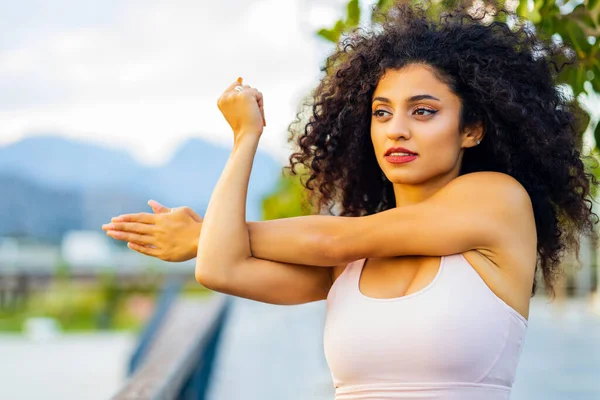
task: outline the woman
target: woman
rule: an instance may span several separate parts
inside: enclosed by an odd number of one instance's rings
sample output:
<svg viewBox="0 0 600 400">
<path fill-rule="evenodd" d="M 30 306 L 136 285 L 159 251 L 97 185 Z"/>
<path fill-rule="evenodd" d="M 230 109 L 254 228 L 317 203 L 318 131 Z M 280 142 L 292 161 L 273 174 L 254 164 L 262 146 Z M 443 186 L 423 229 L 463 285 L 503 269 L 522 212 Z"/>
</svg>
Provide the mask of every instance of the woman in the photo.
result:
<svg viewBox="0 0 600 400">
<path fill-rule="evenodd" d="M 136 214 L 119 217 L 104 227 L 110 236 L 130 242 L 130 247 L 142 253 L 174 261 L 192 257 L 197 240 L 196 280 L 214 290 L 264 302 L 289 305 L 327 299 L 325 350 L 339 399 L 387 398 L 452 399 L 508 399 L 526 331 L 530 296 L 534 293 L 537 269 L 550 291 L 564 250 L 577 247 L 579 234 L 592 234 L 594 221 L 589 199 L 590 181 L 575 145 L 574 112 L 555 84 L 555 59 L 572 56 L 564 48 L 540 39 L 523 29 L 513 32 L 503 22 L 486 25 L 461 10 L 436 22 L 429 20 L 421 9 L 399 4 L 376 32 L 355 32 L 328 61 L 332 72 L 323 78 L 315 92 L 312 115 L 298 139 L 299 151 L 291 156 L 292 168 L 301 163 L 311 171 L 306 186 L 314 192 L 321 210 L 338 206 L 341 216 L 319 215 L 251 223 L 245 221 L 245 197 L 253 159 L 263 126 L 262 93 L 247 85 L 232 84 L 219 99 L 218 106 L 234 131 L 233 152 L 212 195 L 204 221 L 186 208 L 167 214 Z M 164 211 L 155 202 L 155 211 Z"/>
</svg>

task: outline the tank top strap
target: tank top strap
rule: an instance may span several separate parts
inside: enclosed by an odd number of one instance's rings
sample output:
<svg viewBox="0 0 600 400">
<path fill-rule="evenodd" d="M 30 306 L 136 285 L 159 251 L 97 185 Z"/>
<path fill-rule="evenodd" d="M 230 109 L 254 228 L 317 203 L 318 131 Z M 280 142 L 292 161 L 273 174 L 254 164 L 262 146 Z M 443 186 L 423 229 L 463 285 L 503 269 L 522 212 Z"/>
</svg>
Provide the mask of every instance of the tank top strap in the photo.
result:
<svg viewBox="0 0 600 400">
<path fill-rule="evenodd" d="M 340 295 L 353 297 L 357 294 L 359 281 L 362 268 L 366 260 L 367 259 L 359 259 L 349 263 L 335 281 L 328 295 L 328 300 L 332 300 L 335 298 L 339 298 Z"/>
<path fill-rule="evenodd" d="M 360 259 L 352 262 L 347 265 L 346 268 L 340 277 L 341 279 L 342 275 L 347 275 L 343 278 L 347 281 L 358 285 L 362 269 L 367 259 Z"/>
</svg>

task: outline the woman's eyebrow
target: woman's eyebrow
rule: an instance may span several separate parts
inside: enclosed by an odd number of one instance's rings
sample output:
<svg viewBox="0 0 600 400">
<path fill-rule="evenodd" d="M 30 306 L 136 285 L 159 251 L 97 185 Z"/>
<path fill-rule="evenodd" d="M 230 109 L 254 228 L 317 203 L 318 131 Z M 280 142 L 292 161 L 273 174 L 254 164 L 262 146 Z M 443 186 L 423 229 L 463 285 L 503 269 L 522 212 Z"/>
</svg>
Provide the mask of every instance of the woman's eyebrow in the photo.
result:
<svg viewBox="0 0 600 400">
<path fill-rule="evenodd" d="M 433 96 L 425 94 L 420 94 L 422 95 L 416 95 L 406 99 L 407 104 L 408 103 L 422 100 L 427 99 L 435 100 L 439 102 L 440 100 L 437 98 Z M 382 97 L 375 97 L 372 102 L 379 101 L 390 104 L 392 104 L 392 103 L 388 98 Z"/>
</svg>

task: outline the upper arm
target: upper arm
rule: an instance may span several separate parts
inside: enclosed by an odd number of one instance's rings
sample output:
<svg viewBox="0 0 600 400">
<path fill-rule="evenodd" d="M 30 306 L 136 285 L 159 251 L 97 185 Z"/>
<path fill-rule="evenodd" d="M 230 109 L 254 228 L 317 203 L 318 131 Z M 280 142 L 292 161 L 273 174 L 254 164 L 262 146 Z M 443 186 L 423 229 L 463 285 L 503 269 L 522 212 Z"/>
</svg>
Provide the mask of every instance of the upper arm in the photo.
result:
<svg viewBox="0 0 600 400">
<path fill-rule="evenodd" d="M 249 257 L 238 264 L 222 270 L 229 272 L 216 278 L 213 271 L 204 273 L 200 265 L 196 267 L 196 280 L 211 289 L 224 293 L 257 301 L 274 304 L 285 305 L 301 304 L 326 299 L 332 282 L 331 274 L 332 268 L 327 268 L 279 262 Z"/>
<path fill-rule="evenodd" d="M 460 253 L 472 250 L 485 250 L 493 253 L 517 241 L 535 249 L 536 235 L 531 201 L 526 191 L 518 181 L 508 175 L 494 172 L 478 172 L 457 177 L 425 201 L 412 205 L 392 209 L 369 216 L 346 219 L 333 245 L 338 252 L 340 259 L 353 260 L 368 257 L 389 257 L 407 255 L 441 256 Z"/>
</svg>

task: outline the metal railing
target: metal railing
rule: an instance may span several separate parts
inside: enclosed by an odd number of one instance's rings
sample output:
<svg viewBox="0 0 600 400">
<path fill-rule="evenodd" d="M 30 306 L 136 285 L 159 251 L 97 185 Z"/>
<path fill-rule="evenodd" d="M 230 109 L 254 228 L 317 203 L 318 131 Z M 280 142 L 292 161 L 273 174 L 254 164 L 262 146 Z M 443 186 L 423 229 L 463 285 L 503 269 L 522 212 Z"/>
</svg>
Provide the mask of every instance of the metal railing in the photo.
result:
<svg viewBox="0 0 600 400">
<path fill-rule="evenodd" d="M 212 294 L 209 299 L 202 301 L 179 297 L 180 282 L 169 282 L 159 300 L 156 312 L 143 333 L 137 348 L 130 361 L 130 377 L 124 386 L 113 398 L 113 400 L 145 399 L 149 400 L 186 399 L 203 400 L 206 395 L 216 351 L 230 302 L 228 295 Z"/>
</svg>

